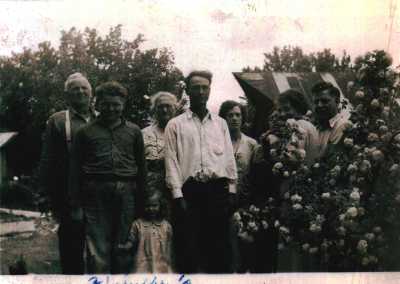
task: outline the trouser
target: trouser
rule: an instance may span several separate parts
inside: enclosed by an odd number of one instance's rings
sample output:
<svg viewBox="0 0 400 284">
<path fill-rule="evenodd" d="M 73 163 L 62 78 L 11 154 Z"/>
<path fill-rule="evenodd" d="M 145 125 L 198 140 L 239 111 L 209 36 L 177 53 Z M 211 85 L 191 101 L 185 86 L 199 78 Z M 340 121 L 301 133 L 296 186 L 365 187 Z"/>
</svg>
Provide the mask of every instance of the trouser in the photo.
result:
<svg viewBox="0 0 400 284">
<path fill-rule="evenodd" d="M 126 252 L 118 250 L 118 244 L 123 244 L 127 242 L 129 230 L 134 218 L 134 192 L 137 184 L 133 181 L 117 181 L 89 180 L 84 183 L 83 193 L 84 203 L 84 210 L 86 225 L 87 258 L 87 267 L 89 273 L 128 273 L 132 265 L 132 256 Z"/>
<path fill-rule="evenodd" d="M 70 216 L 63 216 L 60 221 L 58 232 L 58 242 L 60 261 L 62 272 L 64 274 L 84 274 L 84 258 L 83 254 L 84 248 L 84 227 L 82 223 L 75 222 L 71 220 Z"/>
<path fill-rule="evenodd" d="M 204 272 L 209 273 L 225 273 L 229 272 L 230 264 L 229 225 L 230 212 L 229 203 L 229 194 L 226 179 L 218 179 L 206 183 L 202 183 L 191 180 L 185 183 L 182 190 L 184 198 L 187 204 L 187 211 L 177 222 L 178 230 L 177 242 L 178 244 L 178 257 L 182 258 L 179 261 L 181 272 L 192 273 Z"/>
</svg>

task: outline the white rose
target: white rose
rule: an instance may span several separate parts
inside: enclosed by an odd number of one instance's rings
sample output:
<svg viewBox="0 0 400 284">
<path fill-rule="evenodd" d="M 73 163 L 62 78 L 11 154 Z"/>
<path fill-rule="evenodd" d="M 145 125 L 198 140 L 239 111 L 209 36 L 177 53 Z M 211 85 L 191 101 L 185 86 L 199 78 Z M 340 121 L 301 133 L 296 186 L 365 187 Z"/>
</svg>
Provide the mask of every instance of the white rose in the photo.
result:
<svg viewBox="0 0 400 284">
<path fill-rule="evenodd" d="M 309 229 L 309 230 L 314 233 L 319 232 L 321 231 L 321 227 L 319 225 L 312 223 Z"/>
<path fill-rule="evenodd" d="M 260 223 L 262 223 L 262 226 L 264 230 L 267 230 L 269 226 L 269 224 L 264 220 Z"/>
<path fill-rule="evenodd" d="M 348 208 L 348 209 L 346 213 L 346 215 L 355 218 L 353 217 L 357 217 L 358 213 L 358 211 L 356 207 L 352 207 Z"/>
<path fill-rule="evenodd" d="M 352 193 L 351 191 L 350 198 L 355 201 L 359 201 L 360 200 L 360 196 L 359 192 L 355 191 L 353 191 Z"/>
<path fill-rule="evenodd" d="M 378 99 L 374 99 L 372 100 L 370 106 L 371 104 L 371 107 L 375 108 L 379 108 L 380 104 Z"/>
<path fill-rule="evenodd" d="M 300 202 L 302 201 L 302 197 L 300 195 L 296 194 L 295 194 L 291 196 L 291 201 L 294 202 Z"/>
<path fill-rule="evenodd" d="M 275 149 L 271 149 L 270 151 L 270 155 L 273 157 L 277 157 L 277 150 Z"/>
<path fill-rule="evenodd" d="M 360 163 L 359 168 L 362 173 L 367 173 L 371 168 L 371 164 L 368 160 L 364 160 Z"/>
<path fill-rule="evenodd" d="M 233 215 L 233 220 L 237 222 L 241 221 L 241 216 L 239 212 L 235 212 Z"/>
<path fill-rule="evenodd" d="M 274 227 L 278 228 L 280 225 L 279 219 L 278 221 L 277 219 L 274 223 Z"/>
<path fill-rule="evenodd" d="M 381 233 L 382 231 L 381 227 L 377 226 L 373 228 L 373 232 L 377 233 Z"/>
<path fill-rule="evenodd" d="M 295 204 L 293 204 L 292 208 L 295 210 L 299 210 L 303 209 L 303 206 L 301 204 L 297 203 Z"/>
<path fill-rule="evenodd" d="M 330 197 L 330 193 L 328 192 L 324 192 L 324 194 L 323 192 L 321 196 L 322 198 L 323 199 L 329 199 Z"/>
<path fill-rule="evenodd" d="M 325 219 L 324 215 L 318 214 L 317 215 L 315 220 L 317 220 L 315 221 L 321 224 L 325 221 Z"/>
<path fill-rule="evenodd" d="M 283 176 L 285 177 L 289 177 L 290 175 L 291 174 L 287 171 L 284 171 Z"/>
<path fill-rule="evenodd" d="M 372 159 L 377 162 L 379 162 L 383 160 L 384 159 L 384 155 L 380 150 L 376 150 L 372 152 Z"/>
<path fill-rule="evenodd" d="M 345 219 L 345 214 L 340 214 L 339 216 L 339 220 L 342 221 L 346 220 Z"/>
<path fill-rule="evenodd" d="M 287 228 L 283 226 L 282 225 L 279 229 L 280 232 L 285 234 L 289 234 L 290 230 Z"/>
<path fill-rule="evenodd" d="M 345 138 L 343 142 L 344 142 L 344 145 L 348 147 L 352 147 L 354 144 L 353 139 L 349 138 Z"/>
<path fill-rule="evenodd" d="M 312 254 L 314 254 L 318 252 L 318 248 L 317 247 L 313 247 L 309 249 L 309 253 Z"/>
<path fill-rule="evenodd" d="M 383 125 L 379 127 L 379 131 L 382 133 L 386 133 L 389 129 L 386 125 Z"/>
<path fill-rule="evenodd" d="M 355 97 L 356 97 L 360 99 L 364 98 L 365 95 L 363 91 L 359 90 L 357 92 L 356 90 Z"/>
<path fill-rule="evenodd" d="M 320 165 L 319 163 L 315 163 L 313 166 L 313 168 L 317 169 L 321 166 Z"/>
<path fill-rule="evenodd" d="M 338 246 L 343 247 L 345 244 L 345 240 L 344 239 L 340 239 L 338 243 Z"/>
<path fill-rule="evenodd" d="M 268 143 L 272 146 L 278 143 L 279 143 L 280 139 L 275 135 L 273 134 L 269 134 L 267 137 L 267 139 Z"/>
<path fill-rule="evenodd" d="M 290 193 L 288 192 L 287 191 L 284 195 L 285 200 L 286 199 L 289 199 L 290 197 Z"/>
<path fill-rule="evenodd" d="M 358 168 L 357 167 L 356 165 L 352 164 L 350 164 L 347 169 L 348 171 L 348 172 L 352 173 L 356 172 Z"/>
<path fill-rule="evenodd" d="M 389 170 L 390 172 L 394 172 L 398 170 L 399 169 L 399 165 L 395 163 L 395 164 L 392 165 Z"/>
<path fill-rule="evenodd" d="M 374 240 L 375 238 L 375 234 L 373 233 L 366 233 L 365 236 L 366 239 L 370 241 Z"/>
<path fill-rule="evenodd" d="M 357 248 L 360 252 L 364 253 L 366 252 L 368 247 L 368 243 L 367 241 L 362 239 L 362 240 L 359 241 L 357 247 Z"/>
<path fill-rule="evenodd" d="M 370 133 L 367 138 L 368 141 L 371 142 L 375 142 L 379 140 L 379 136 L 375 133 Z"/>
<path fill-rule="evenodd" d="M 342 226 L 340 226 L 337 230 L 339 235 L 343 236 L 346 235 L 347 230 Z"/>
</svg>

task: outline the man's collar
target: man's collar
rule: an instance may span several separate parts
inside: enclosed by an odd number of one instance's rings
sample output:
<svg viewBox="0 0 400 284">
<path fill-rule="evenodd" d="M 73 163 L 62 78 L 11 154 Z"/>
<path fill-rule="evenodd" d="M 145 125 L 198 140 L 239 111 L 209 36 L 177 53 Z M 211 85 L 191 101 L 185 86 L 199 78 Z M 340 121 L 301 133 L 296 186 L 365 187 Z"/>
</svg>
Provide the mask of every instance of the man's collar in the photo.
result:
<svg viewBox="0 0 400 284">
<path fill-rule="evenodd" d="M 316 123 L 317 128 L 320 130 L 332 129 L 335 128 L 336 124 L 342 119 L 342 113 L 340 112 L 339 111 L 336 115 L 328 120 L 328 124 L 326 126 L 324 125 L 319 124 L 321 123 Z"/>
<path fill-rule="evenodd" d="M 100 119 L 100 117 L 97 117 L 95 122 L 99 125 L 108 129 L 111 129 L 112 130 L 120 127 L 124 125 L 126 125 L 126 119 L 123 117 L 119 118 L 121 119 L 121 122 L 117 125 L 113 127 L 110 127 L 106 125 L 104 125 Z"/>
<path fill-rule="evenodd" d="M 197 114 L 195 114 L 192 110 L 188 109 L 186 111 L 187 118 L 191 119 L 195 116 L 198 117 Z M 210 113 L 207 109 L 207 113 L 203 120 L 206 119 L 211 119 L 211 120 L 215 117 L 213 117 L 214 115 Z"/>
<path fill-rule="evenodd" d="M 341 112 L 338 113 L 333 117 L 330 119 L 329 120 L 329 126 L 331 129 L 335 127 L 337 123 L 341 120 L 342 116 Z"/>
<path fill-rule="evenodd" d="M 67 108 L 70 112 L 72 116 L 75 116 L 80 118 L 81 119 L 86 121 L 87 122 L 92 120 L 96 118 L 97 116 L 95 110 L 91 108 L 89 108 L 89 119 L 85 117 L 79 113 L 72 107 L 71 106 Z"/>
</svg>

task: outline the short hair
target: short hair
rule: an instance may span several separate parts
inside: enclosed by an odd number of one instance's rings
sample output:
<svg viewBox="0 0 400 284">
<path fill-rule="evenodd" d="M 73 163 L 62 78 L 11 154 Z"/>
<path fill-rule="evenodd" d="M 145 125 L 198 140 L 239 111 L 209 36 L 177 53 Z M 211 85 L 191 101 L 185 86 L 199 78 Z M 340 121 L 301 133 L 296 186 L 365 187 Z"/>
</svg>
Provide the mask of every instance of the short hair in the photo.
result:
<svg viewBox="0 0 400 284">
<path fill-rule="evenodd" d="M 280 94 L 278 98 L 278 103 L 283 103 L 288 102 L 296 111 L 302 115 L 306 115 L 307 111 L 311 109 L 310 105 L 305 96 L 303 93 L 297 90 L 293 89 L 288 89 Z"/>
<path fill-rule="evenodd" d="M 67 92 L 69 91 L 70 84 L 74 81 L 78 79 L 81 79 L 85 81 L 88 85 L 91 91 L 92 88 L 91 85 L 86 77 L 82 74 L 78 72 L 76 72 L 74 73 L 69 75 L 67 79 L 64 84 L 64 91 Z"/>
<path fill-rule="evenodd" d="M 314 97 L 324 91 L 327 90 L 329 91 L 329 95 L 335 99 L 339 104 L 340 100 L 340 92 L 338 88 L 336 87 L 331 83 L 323 81 L 317 83 L 312 87 L 311 91 Z"/>
<path fill-rule="evenodd" d="M 159 201 L 160 207 L 159 216 L 157 217 L 164 219 L 168 214 L 168 205 L 166 196 L 159 190 L 152 188 L 148 188 L 144 194 L 143 195 L 143 210 L 148 200 L 155 198 Z M 144 215 L 144 210 L 140 213 Z"/>
<path fill-rule="evenodd" d="M 247 120 L 247 114 L 246 109 L 244 105 L 238 102 L 231 100 L 227 100 L 222 103 L 219 110 L 219 116 L 225 119 L 229 111 L 236 107 L 236 106 L 240 108 L 242 116 L 242 120 L 243 122 Z"/>
<path fill-rule="evenodd" d="M 191 71 L 185 79 L 185 83 L 187 87 L 188 86 L 190 85 L 190 81 L 192 77 L 196 76 L 204 78 L 208 80 L 211 85 L 213 75 L 210 71 L 206 70 L 193 70 L 195 71 Z"/>
<path fill-rule="evenodd" d="M 115 81 L 108 81 L 110 82 L 103 83 L 97 87 L 96 87 L 95 91 L 95 95 L 97 99 L 97 100 L 101 100 L 103 96 L 107 95 L 110 96 L 117 96 L 126 99 L 128 95 L 128 90 L 119 83 Z"/>
<path fill-rule="evenodd" d="M 175 107 L 178 102 L 176 96 L 169 92 L 161 91 L 160 91 L 151 96 L 151 110 L 154 111 L 157 105 L 159 100 L 164 97 L 167 98 L 171 98 L 169 99 L 173 100 Z"/>
</svg>

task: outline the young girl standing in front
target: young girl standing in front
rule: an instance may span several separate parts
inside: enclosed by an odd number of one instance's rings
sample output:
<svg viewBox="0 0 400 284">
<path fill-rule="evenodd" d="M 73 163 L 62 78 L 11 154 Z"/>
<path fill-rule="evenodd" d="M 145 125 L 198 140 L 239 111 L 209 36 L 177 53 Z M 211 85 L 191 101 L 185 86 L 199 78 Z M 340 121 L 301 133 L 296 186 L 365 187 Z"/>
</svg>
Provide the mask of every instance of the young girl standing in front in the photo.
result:
<svg viewBox="0 0 400 284">
<path fill-rule="evenodd" d="M 150 192 L 145 196 L 144 211 L 143 217 L 136 220 L 132 223 L 129 235 L 128 242 L 118 246 L 122 249 L 131 251 L 135 253 L 134 260 L 134 265 L 131 272 L 136 273 L 173 273 L 172 256 L 172 228 L 168 221 L 163 218 L 163 206 L 160 192 Z"/>
</svg>

